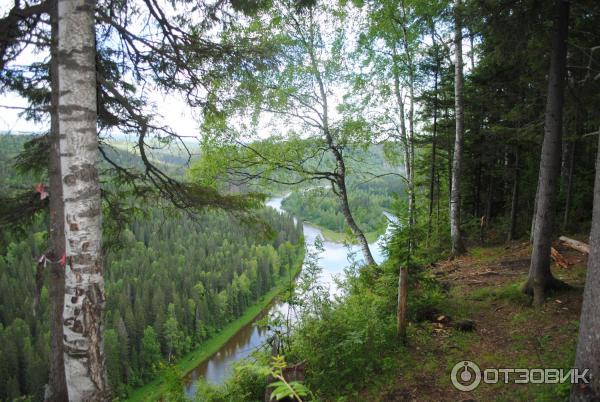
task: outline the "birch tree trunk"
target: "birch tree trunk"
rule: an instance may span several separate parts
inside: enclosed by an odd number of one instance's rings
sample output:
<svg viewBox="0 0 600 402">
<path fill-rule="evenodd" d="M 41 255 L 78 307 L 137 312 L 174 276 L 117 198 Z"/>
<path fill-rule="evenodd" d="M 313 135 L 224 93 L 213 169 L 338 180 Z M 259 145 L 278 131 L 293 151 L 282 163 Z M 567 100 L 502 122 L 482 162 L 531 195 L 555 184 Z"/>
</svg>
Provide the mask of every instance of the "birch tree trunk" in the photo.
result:
<svg viewBox="0 0 600 402">
<path fill-rule="evenodd" d="M 576 384 L 572 387 L 570 402 L 596 401 L 600 400 L 600 336 L 600 316 L 597 311 L 600 304 L 600 148 L 598 148 L 594 193 L 592 225 L 590 236 L 590 252 L 588 263 L 581 315 L 578 341 L 576 353 L 575 367 L 581 370 L 590 369 L 591 384 Z"/>
<path fill-rule="evenodd" d="M 63 211 L 62 180 L 60 166 L 58 110 L 58 50 L 57 36 L 58 32 L 57 9 L 57 1 L 52 1 L 50 5 L 51 39 L 51 55 L 50 66 L 51 88 L 51 124 L 49 162 L 48 171 L 50 191 L 49 206 L 49 238 L 51 251 L 48 257 L 50 261 L 49 284 L 51 351 L 48 388 L 44 400 L 56 402 L 63 402 L 68 400 L 63 353 L 63 317 L 65 281 L 63 267 L 57 262 L 65 252 L 64 221 Z"/>
<path fill-rule="evenodd" d="M 65 373 L 70 401 L 108 401 L 108 392 L 103 349 L 103 319 L 102 314 L 105 302 L 101 248 L 101 201 L 96 161 L 98 149 L 96 127 L 97 118 L 94 17 L 95 0 L 58 0 L 58 111 L 60 162 L 64 203 L 65 271 L 65 286 L 63 320 L 64 328 L 63 340 Z"/>
<path fill-rule="evenodd" d="M 455 0 L 455 5 L 454 9 L 455 17 L 455 35 L 454 39 L 455 45 L 455 107 L 456 130 L 452 170 L 452 174 L 450 202 L 450 219 L 452 250 L 452 255 L 460 255 L 465 253 L 466 251 L 462 238 L 460 226 L 460 180 L 462 160 L 464 124 L 463 74 L 462 43 L 462 25 L 460 12 L 461 0 Z"/>
<path fill-rule="evenodd" d="M 329 150 L 333 156 L 337 166 L 335 174 L 335 184 L 332 180 L 332 189 L 340 201 L 342 213 L 346 222 L 361 248 L 365 261 L 366 265 L 377 265 L 373 257 L 367 240 L 363 232 L 354 219 L 350 209 L 346 185 L 346 167 L 343 155 L 338 148 L 335 143 L 329 127 L 328 106 L 328 97 L 323 78 L 320 72 L 312 41 L 307 48 L 315 76 L 318 87 L 322 109 L 321 117 L 323 134 Z M 336 192 L 335 186 L 338 187 Z"/>
<path fill-rule="evenodd" d="M 409 225 L 414 223 L 413 218 L 415 195 L 414 197 L 413 168 L 411 150 L 411 141 L 407 132 L 405 112 L 405 106 L 402 92 L 400 88 L 400 76 L 397 68 L 393 67 L 394 91 L 398 107 L 398 112 L 400 119 L 400 140 L 401 140 L 404 153 L 404 169 L 407 181 L 408 201 L 408 207 Z M 393 49 L 394 60 L 397 55 L 395 49 Z"/>
<path fill-rule="evenodd" d="M 406 26 L 406 12 L 403 1 L 401 4 L 403 18 L 402 27 L 402 38 L 408 72 L 409 83 L 409 99 L 408 122 L 408 141 L 407 148 L 408 164 L 410 165 L 409 184 L 410 189 L 409 194 L 409 223 L 412 227 L 416 226 L 416 206 L 415 183 L 415 160 L 414 143 L 415 139 L 414 118 L 414 102 L 415 98 L 414 89 L 414 66 L 412 53 L 409 45 L 409 41 Z M 414 246 L 414 239 L 410 238 L 410 245 L 411 251 Z"/>
<path fill-rule="evenodd" d="M 338 189 L 334 191 L 339 198 L 342 209 L 342 213 L 349 227 L 359 244 L 366 264 L 371 265 L 377 265 L 372 254 L 367 240 L 363 232 L 354 219 L 350 209 L 345 181 L 345 173 L 343 173 L 337 183 Z"/>
<path fill-rule="evenodd" d="M 537 206 L 533 232 L 533 246 L 531 262 L 528 280 L 524 287 L 525 292 L 534 296 L 534 304 L 538 306 L 544 303 L 545 291 L 550 288 L 559 288 L 565 285 L 553 277 L 550 268 L 550 251 L 554 227 L 554 203 L 560 177 L 561 154 L 562 121 L 564 98 L 564 87 L 566 72 L 566 63 L 569 11 L 570 1 L 562 0 L 557 0 L 552 51 L 545 116 L 544 138 L 542 147 L 537 194 Z"/>
<path fill-rule="evenodd" d="M 439 61 L 436 53 L 436 67 L 434 77 L 434 93 L 433 116 L 432 148 L 430 171 L 429 205 L 428 212 L 427 235 L 428 244 L 430 239 L 432 231 L 432 220 L 434 201 L 435 179 L 436 173 L 437 129 L 438 105 L 438 83 Z M 432 28 L 432 35 L 433 45 L 435 49 L 435 36 Z"/>
</svg>

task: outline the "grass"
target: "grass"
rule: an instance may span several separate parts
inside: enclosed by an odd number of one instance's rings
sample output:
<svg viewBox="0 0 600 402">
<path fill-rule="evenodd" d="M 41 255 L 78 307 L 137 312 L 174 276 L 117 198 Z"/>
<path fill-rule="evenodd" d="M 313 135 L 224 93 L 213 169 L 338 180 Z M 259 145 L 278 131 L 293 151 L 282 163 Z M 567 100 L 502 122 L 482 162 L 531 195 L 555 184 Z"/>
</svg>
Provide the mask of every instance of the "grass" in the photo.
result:
<svg viewBox="0 0 600 402">
<path fill-rule="evenodd" d="M 217 334 L 204 342 L 196 349 L 177 361 L 174 366 L 179 371 L 185 375 L 191 371 L 205 360 L 209 358 L 221 348 L 233 336 L 243 327 L 249 323 L 273 302 L 275 298 L 285 290 L 289 285 L 289 278 L 281 278 L 278 284 L 266 294 L 262 296 L 258 302 L 248 308 L 242 316 L 227 325 Z M 163 377 L 158 378 L 131 392 L 126 401 L 136 402 L 139 401 L 154 401 L 159 399 L 161 395 L 165 392 L 166 384 Z M 294 277 L 301 271 L 302 264 L 299 264 L 293 274 Z"/>
<path fill-rule="evenodd" d="M 468 250 L 468 254 L 481 263 L 485 263 L 497 260 L 501 257 L 506 254 L 506 250 L 504 249 L 505 245 L 500 245 L 496 246 L 489 246 L 483 247 L 481 246 L 477 247 L 473 247 Z"/>
<path fill-rule="evenodd" d="M 519 282 L 510 283 L 500 287 L 484 287 L 471 291 L 466 298 L 471 300 L 484 301 L 489 301 L 491 302 L 504 300 L 523 305 L 529 305 L 530 301 L 527 295 L 522 292 L 522 281 L 517 281 Z"/>
<path fill-rule="evenodd" d="M 585 277 L 585 263 L 577 253 L 563 252 L 573 265 L 565 269 L 553 267 L 554 274 L 574 287 L 568 290 L 550 293 L 542 309 L 532 308 L 530 299 L 520 290 L 527 276 L 528 262 L 523 262 L 530 253 L 529 244 L 514 244 L 510 246 L 472 247 L 468 256 L 450 261 L 440 261 L 435 269 L 439 279 L 450 285 L 446 297 L 436 303 L 435 308 L 454 322 L 465 319 L 474 320 L 476 327 L 474 332 L 462 332 L 448 326 L 427 322 L 412 323 L 409 327 L 409 347 L 397 354 L 398 370 L 383 389 L 369 389 L 364 393 L 370 396 L 362 400 L 407 400 L 438 401 L 468 400 L 509 402 L 516 401 L 548 402 L 568 400 L 570 384 L 483 384 L 469 394 L 460 393 L 450 383 L 450 373 L 455 364 L 463 360 L 473 361 L 482 368 L 556 368 L 569 369 L 574 361 L 578 329 L 582 287 Z M 490 271 L 496 272 L 490 275 L 481 274 Z"/>
<path fill-rule="evenodd" d="M 414 387 L 419 387 L 423 378 L 436 378 L 440 390 L 452 390 L 449 380 L 449 368 L 460 360 L 471 360 L 483 367 L 529 367 L 570 368 L 573 362 L 578 325 L 577 314 L 557 319 L 556 308 L 549 299 L 547 309 L 540 311 L 528 306 L 527 300 L 520 290 L 523 281 L 519 280 L 496 287 L 485 287 L 453 292 L 445 302 L 444 311 L 457 318 L 475 318 L 478 324 L 493 328 L 492 332 L 497 336 L 501 333 L 504 339 L 490 340 L 487 333 L 450 331 L 444 337 L 431 337 L 433 325 L 428 323 L 414 325 L 411 335 L 412 346 L 419 350 L 410 360 L 412 364 L 402 369 L 396 376 Z M 483 384 L 470 395 L 474 400 L 556 402 L 568 399 L 569 384 L 529 384 L 525 385 Z M 423 400 L 436 400 L 439 395 L 427 395 Z M 495 319 L 504 322 L 498 326 L 489 323 Z M 505 309 L 508 317 L 500 317 Z M 557 297 L 563 299 L 568 296 L 563 294 Z M 499 313 L 493 314 L 495 309 L 499 309 Z M 438 400 L 450 400 L 446 397 Z"/>
</svg>

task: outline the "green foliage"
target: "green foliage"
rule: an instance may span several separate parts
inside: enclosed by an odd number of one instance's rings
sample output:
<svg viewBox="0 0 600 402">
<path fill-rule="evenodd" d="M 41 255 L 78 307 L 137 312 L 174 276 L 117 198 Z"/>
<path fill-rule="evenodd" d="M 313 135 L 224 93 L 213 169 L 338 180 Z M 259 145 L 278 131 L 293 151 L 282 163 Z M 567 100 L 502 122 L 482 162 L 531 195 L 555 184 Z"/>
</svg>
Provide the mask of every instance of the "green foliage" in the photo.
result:
<svg viewBox="0 0 600 402">
<path fill-rule="evenodd" d="M 141 342 L 141 348 L 140 352 L 141 362 L 142 380 L 148 380 L 156 373 L 157 367 L 162 358 L 161 354 L 160 345 L 155 331 L 152 326 L 147 326 L 144 330 Z"/>
<path fill-rule="evenodd" d="M 107 321 L 114 324 L 116 315 L 123 317 L 124 329 L 119 336 L 122 345 L 127 337 L 130 346 L 122 362 L 124 377 L 122 382 L 133 386 L 152 379 L 158 374 L 157 367 L 162 359 L 170 361 L 182 356 L 216 333 L 227 324 L 243 314 L 245 310 L 273 287 L 277 281 L 296 267 L 302 255 L 301 231 L 291 218 L 271 210 L 262 210 L 258 216 L 270 224 L 277 235 L 269 240 L 255 236 L 250 227 L 241 227 L 236 220 L 219 213 L 207 213 L 196 220 L 166 216 L 156 211 L 150 211 L 147 219 L 136 222 L 122 234 L 123 247 L 107 256 Z"/>
<path fill-rule="evenodd" d="M 443 311 L 447 298 L 436 279 L 422 268 L 439 257 L 438 242 L 434 232 L 430 237 L 431 247 L 427 247 L 426 211 L 419 208 L 417 221 L 422 223 L 411 227 L 407 225 L 408 218 L 404 201 L 393 201 L 389 208 L 399 217 L 399 224 L 395 226 L 387 246 L 388 260 L 378 267 L 363 268 L 352 266 L 346 270 L 344 279 L 340 281 L 343 297 L 320 297 L 318 287 L 312 287 L 316 279 L 310 277 L 312 254 L 308 254 L 303 272 L 308 277 L 299 279 L 295 298 L 290 301 L 300 317 L 291 332 L 289 352 L 285 358 L 291 361 L 306 361 L 306 384 L 318 398 L 326 400 L 342 399 L 357 400 L 360 390 L 388 381 L 396 368 L 398 356 L 404 353 L 396 334 L 396 306 L 398 295 L 398 272 L 401 265 L 408 264 L 409 270 L 409 321 L 416 322 L 432 312 Z M 412 251 L 408 247 L 410 238 L 416 245 Z M 414 332 L 409 330 L 409 337 L 414 336 Z"/>
<path fill-rule="evenodd" d="M 201 223 L 182 219 L 165 221 L 160 213 L 151 212 L 152 220 L 138 221 L 123 233 L 123 248 L 107 254 L 107 299 L 105 347 L 109 379 L 117 396 L 124 396 L 129 388 L 150 380 L 160 374 L 160 362 L 183 355 L 240 315 L 299 263 L 302 253 L 301 233 L 292 220 L 272 211 L 265 211 L 260 214 L 277 230 L 277 236 L 266 243 L 254 242 L 250 233 L 240 229 L 239 223 L 225 215 L 212 213 L 204 216 Z M 17 381 L 17 388 L 30 395 L 42 395 L 48 368 L 48 290 L 43 290 L 38 315 L 33 318 L 31 308 L 36 260 L 44 248 L 44 237 L 33 233 L 25 240 L 2 243 L 3 253 L 0 258 L 0 338 L 4 340 L 0 346 L 0 386 L 0 398 L 7 398 L 3 390 L 11 390 L 9 382 Z M 14 344 L 22 340 L 34 342 L 35 350 Z M 15 326 L 22 329 L 24 324 L 28 334 L 14 333 Z M 29 375 L 11 379 L 11 374 L 20 371 Z M 30 327 L 36 335 L 28 335 Z"/>
<path fill-rule="evenodd" d="M 109 379 L 116 397 L 125 397 L 131 388 L 158 377 L 165 361 L 178 358 L 197 346 L 244 313 L 247 308 L 255 303 L 279 281 L 297 267 L 303 254 L 302 230 L 290 217 L 267 208 L 257 213 L 257 218 L 271 227 L 274 233 L 273 237 L 257 236 L 256 227 L 241 225 L 239 220 L 225 213 L 209 212 L 195 218 L 148 207 L 138 219 L 130 216 L 119 233 L 108 232 L 105 239 L 120 244 L 118 248 L 109 249 L 106 258 L 106 279 L 105 348 Z M 47 224 L 41 214 L 18 236 L 8 231 L 1 231 L 0 238 L 0 338 L 0 400 L 28 394 L 35 400 L 41 399 L 47 378 L 49 353 L 48 290 L 44 286 L 36 316 L 32 310 L 36 262 L 46 248 Z M 24 139 L 1 150 L 11 150 L 10 154 L 0 154 L 0 167 L 5 166 L 6 180 L 3 185 L 17 176 L 4 159 L 16 154 Z M 10 145 L 13 137 L 2 137 Z"/>
<path fill-rule="evenodd" d="M 391 359 L 398 346 L 395 336 L 395 324 L 392 311 L 384 307 L 389 303 L 381 293 L 370 290 L 361 277 L 351 276 L 346 283 L 347 296 L 343 300 L 314 307 L 317 314 L 302 316 L 302 322 L 292 338 L 290 358 L 296 360 L 305 360 L 309 369 L 306 374 L 307 385 L 319 396 L 326 398 L 336 396 L 351 395 L 374 381 L 391 367 Z"/>
<path fill-rule="evenodd" d="M 165 402 L 186 402 L 187 400 L 184 394 L 183 387 L 181 382 L 182 374 L 175 366 L 169 366 L 163 371 L 162 375 L 167 386 L 166 391 L 163 398 Z"/>
<path fill-rule="evenodd" d="M 176 359 L 222 329 L 273 287 L 302 258 L 302 230 L 290 217 L 263 210 L 258 216 L 274 228 L 272 238 L 260 237 L 228 215 L 212 211 L 193 217 L 167 214 L 149 206 L 162 196 L 195 211 L 225 207 L 256 223 L 246 212 L 259 206 L 265 197 L 258 194 L 222 196 L 218 191 L 229 181 L 247 191 L 246 182 L 278 183 L 271 191 L 281 191 L 280 185 L 309 182 L 330 185 L 342 168 L 331 151 L 343 153 L 350 207 L 360 227 L 367 232 L 381 231 L 387 223 L 381 213 L 391 209 L 400 220 L 387 245 L 388 261 L 376 268 L 350 269 L 341 285 L 344 297 L 331 298 L 314 283 L 319 270 L 311 255 L 289 301 L 302 317 L 288 332 L 288 361 L 307 361 L 307 384 L 320 397 L 357 399 L 359 391 L 386 376 L 399 349 L 394 333 L 398 267 L 409 267 L 409 318 L 413 320 L 442 306 L 446 299 L 437 282 L 421 269 L 448 251 L 447 209 L 454 135 L 454 70 L 449 42 L 452 20 L 449 0 L 363 1 L 317 2 L 310 1 L 229 1 L 230 6 L 248 15 L 216 34 L 227 46 L 214 53 L 192 48 L 189 66 L 178 59 L 141 55 L 140 66 L 156 74 L 159 86 L 183 88 L 192 99 L 197 89 L 172 78 L 189 75 L 206 86 L 206 99 L 193 99 L 204 107 L 203 129 L 207 134 L 202 156 L 182 184 L 166 180 L 159 195 L 126 174 L 104 187 L 107 215 L 120 224 L 135 216 L 126 208 L 112 206 L 121 199 L 143 199 L 144 218 L 121 225 L 122 232 L 106 230 L 106 239 L 124 246 L 107 254 L 107 303 L 105 345 L 110 379 L 117 396 L 124 396 L 129 388 L 156 377 L 165 361 Z M 537 181 L 550 48 L 551 2 L 486 0 L 464 2 L 465 41 L 470 39 L 465 84 L 466 124 L 461 183 L 462 227 L 469 243 L 501 239 L 508 230 L 512 188 L 519 188 L 516 215 L 517 233 L 529 231 Z M 39 312 L 31 312 L 35 262 L 45 248 L 44 203 L 32 189 L 32 183 L 43 181 L 47 144 L 44 136 L 28 142 L 26 154 L 16 161 L 23 175 L 17 176 L 12 164 L 25 138 L 2 136 L 0 143 L 0 226 L 27 225 L 31 231 L 18 237 L 4 230 L 0 235 L 0 399 L 12 399 L 24 394 L 40 400 L 47 371 L 48 341 L 48 290 L 43 288 Z M 567 185 L 569 152 L 564 153 L 559 201 L 554 213 L 569 212 L 566 226 L 579 229 L 588 227 L 597 140 L 584 134 L 598 129 L 598 81 L 590 77 L 597 68 L 591 47 L 597 46 L 598 2 L 586 0 L 572 7 L 569 57 L 570 72 L 565 110 L 565 150 L 576 148 L 571 186 Z M 292 193 L 284 206 L 299 216 L 339 233 L 348 230 L 335 196 L 314 190 Z M 202 386 L 206 400 L 260 401 L 266 363 L 239 368 L 225 387 Z M 405 204 L 393 205 L 391 193 L 403 193 L 400 181 L 388 177 L 364 183 L 374 175 L 396 171 L 407 145 L 415 145 L 416 224 L 409 224 Z M 408 86 L 415 85 L 417 109 L 414 144 L 401 144 L 400 135 Z M 121 80 L 119 66 L 105 57 L 114 56 L 99 44 L 99 72 L 116 76 L 118 87 L 133 97 L 134 86 Z M 484 289 L 470 295 L 483 300 L 524 303 L 516 285 L 497 290 Z M 22 73 L 3 78 L 39 106 L 48 102 L 46 88 L 27 87 Z M 305 386 L 280 379 L 274 386 L 276 397 L 308 394 Z M 182 400 L 179 372 L 166 370 L 167 400 Z M 254 141 L 262 111 L 274 118 L 274 137 Z M 146 166 L 130 161 L 131 154 L 111 151 L 105 143 L 101 151 L 142 175 Z M 154 153 L 149 160 L 163 162 L 164 171 L 182 177 L 178 157 Z M 187 43 L 198 45 L 206 26 L 191 26 L 187 15 L 180 15 L 183 30 L 190 30 Z M 243 59 L 252 44 L 264 45 L 253 56 L 275 56 L 267 63 Z M 100 118 L 103 129 L 120 121 L 120 113 Z M 37 66 L 36 78 L 47 79 L 47 66 Z M 281 374 L 284 361 L 276 361 L 269 374 Z M 200 80 L 192 67 L 204 67 Z M 570 211 L 565 210 L 570 193 Z"/>
<path fill-rule="evenodd" d="M 276 380 L 269 385 L 270 388 L 274 388 L 271 391 L 271 399 L 280 400 L 287 398 L 300 402 L 302 402 L 304 398 L 309 396 L 310 392 L 308 388 L 300 381 L 288 381 L 285 377 L 283 370 L 287 367 L 284 356 L 272 356 L 271 371 L 270 375 Z"/>
<path fill-rule="evenodd" d="M 267 356 L 260 353 L 255 353 L 252 358 L 242 360 L 234 364 L 232 376 L 228 378 L 224 384 L 219 386 L 205 382 L 201 380 L 196 383 L 196 392 L 194 401 L 199 402 L 263 402 L 267 380 L 270 370 L 267 364 Z"/>
<path fill-rule="evenodd" d="M 349 186 L 349 202 L 352 213 L 359 226 L 366 232 L 373 232 L 384 233 L 388 221 L 382 212 L 391 210 L 394 199 L 393 195 L 401 192 L 403 188 L 401 180 L 393 176 L 386 176 L 363 183 L 357 179 L 351 179 Z M 333 231 L 342 233 L 349 232 L 349 228 L 341 211 L 338 198 L 326 189 L 318 187 L 313 189 L 296 191 L 284 200 L 282 205 L 286 210 L 303 219 Z"/>
<path fill-rule="evenodd" d="M 280 400 L 286 398 L 290 398 L 297 402 L 308 401 L 311 394 L 307 387 L 300 381 L 289 381 L 284 378 L 283 372 L 287 365 L 283 356 L 272 357 L 270 364 L 266 354 L 261 352 L 255 352 L 252 357 L 234 363 L 233 374 L 223 385 L 214 385 L 201 380 L 196 383 L 196 392 L 194 402 L 262 402 L 265 396 L 267 380 L 270 375 L 275 381 L 269 384 L 269 388 L 275 388 L 271 391 L 273 400 Z"/>
</svg>

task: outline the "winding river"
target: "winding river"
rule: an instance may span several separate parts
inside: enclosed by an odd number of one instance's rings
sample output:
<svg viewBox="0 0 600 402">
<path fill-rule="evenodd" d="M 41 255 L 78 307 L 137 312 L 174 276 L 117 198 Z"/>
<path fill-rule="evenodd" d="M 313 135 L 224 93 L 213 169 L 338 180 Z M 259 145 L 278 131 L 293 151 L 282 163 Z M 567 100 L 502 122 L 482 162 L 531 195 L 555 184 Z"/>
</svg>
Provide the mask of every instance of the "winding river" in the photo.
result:
<svg viewBox="0 0 600 402">
<path fill-rule="evenodd" d="M 265 344 L 269 335 L 269 331 L 253 324 L 275 309 L 282 308 L 279 304 L 274 303 L 262 312 L 250 323 L 242 328 L 217 352 L 185 376 L 184 382 L 185 394 L 192 399 L 196 390 L 196 382 L 200 377 L 209 382 L 221 385 L 229 376 L 231 367 L 234 362 L 247 357 L 255 350 Z M 323 240 L 323 251 L 320 255 L 319 265 L 322 269 L 321 281 L 333 288 L 334 284 L 334 278 L 342 274 L 345 267 L 349 266 L 348 257 L 349 250 L 345 244 L 336 242 Z M 323 237 L 320 229 L 306 222 L 302 225 L 306 245 L 313 244 L 317 236 Z M 384 255 L 378 243 L 370 245 L 374 259 L 379 263 L 384 260 Z M 285 197 L 273 197 L 267 201 L 266 205 L 282 212 L 281 204 Z M 349 251 L 358 253 L 356 257 L 360 257 L 360 249 L 353 245 Z M 397 220 L 392 214 L 385 213 L 387 218 L 392 221 Z"/>
</svg>

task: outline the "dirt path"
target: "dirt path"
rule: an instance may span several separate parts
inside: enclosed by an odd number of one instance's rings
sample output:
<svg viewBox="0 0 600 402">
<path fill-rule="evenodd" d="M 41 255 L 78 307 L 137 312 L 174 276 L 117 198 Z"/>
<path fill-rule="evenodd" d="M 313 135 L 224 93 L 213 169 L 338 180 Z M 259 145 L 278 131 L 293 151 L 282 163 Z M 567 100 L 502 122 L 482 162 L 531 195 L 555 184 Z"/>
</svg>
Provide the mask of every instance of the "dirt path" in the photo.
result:
<svg viewBox="0 0 600 402">
<path fill-rule="evenodd" d="M 396 401 L 562 401 L 570 388 L 566 385 L 481 384 L 474 392 L 460 392 L 450 382 L 450 373 L 455 364 L 464 360 L 474 361 L 480 368 L 568 368 L 573 363 L 586 260 L 583 254 L 555 245 L 571 265 L 567 268 L 553 267 L 554 275 L 572 285 L 574 289 L 549 296 L 542 310 L 532 308 L 527 297 L 519 290 L 527 275 L 530 249 L 528 243 L 516 242 L 503 246 L 471 249 L 468 256 L 437 264 L 431 270 L 447 290 L 447 297 L 431 322 L 411 325 L 412 343 L 404 353 L 399 372 L 394 383 L 384 387 L 377 396 L 369 396 L 369 400 Z M 468 329 L 471 321 L 474 325 L 474 331 L 458 330 L 456 324 L 462 322 L 461 327 Z"/>
</svg>

